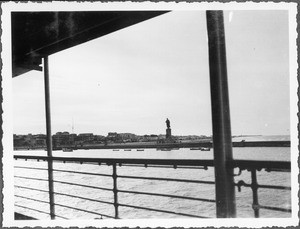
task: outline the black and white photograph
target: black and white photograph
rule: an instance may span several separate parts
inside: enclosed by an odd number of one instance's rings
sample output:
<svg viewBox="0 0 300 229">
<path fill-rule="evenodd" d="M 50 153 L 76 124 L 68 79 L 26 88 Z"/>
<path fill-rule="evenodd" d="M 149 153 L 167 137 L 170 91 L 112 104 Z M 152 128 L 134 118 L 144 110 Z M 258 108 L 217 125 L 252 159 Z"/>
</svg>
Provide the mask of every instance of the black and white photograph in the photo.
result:
<svg viewBox="0 0 300 229">
<path fill-rule="evenodd" d="M 100 3 L 68 2 L 16 3 L 2 3 L 2 36 L 3 140 L 3 226 L 114 226 L 169 227 L 237 226 L 250 227 L 298 225 L 298 190 L 297 73 L 296 20 L 297 7 L 296 3 L 242 3 L 128 2 Z"/>
</svg>

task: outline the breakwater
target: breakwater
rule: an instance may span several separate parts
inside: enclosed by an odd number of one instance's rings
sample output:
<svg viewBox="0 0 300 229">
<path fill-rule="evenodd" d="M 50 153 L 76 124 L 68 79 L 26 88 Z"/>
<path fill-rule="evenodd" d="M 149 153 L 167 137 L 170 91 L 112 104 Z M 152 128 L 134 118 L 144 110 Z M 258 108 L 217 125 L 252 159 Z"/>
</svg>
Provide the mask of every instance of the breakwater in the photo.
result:
<svg viewBox="0 0 300 229">
<path fill-rule="evenodd" d="M 290 147 L 290 141 L 242 141 L 240 142 L 233 142 L 233 147 Z"/>
<path fill-rule="evenodd" d="M 180 148 L 191 148 L 198 147 L 213 148 L 213 146 L 212 142 L 188 142 L 184 143 L 180 142 L 182 143 L 168 143 L 160 144 L 154 143 L 132 144 L 128 143 L 124 144 L 120 144 L 98 145 L 86 145 L 75 147 L 77 148 L 73 147 L 73 149 L 138 149 L 142 148 L 146 149 L 157 148 L 165 148 L 169 149 Z M 232 145 L 234 147 L 290 147 L 290 141 L 254 141 L 249 142 L 244 141 L 240 142 L 233 142 Z"/>
<path fill-rule="evenodd" d="M 87 149 L 85 150 L 92 149 L 151 149 L 155 148 L 162 149 L 187 148 L 202 147 L 209 148 L 213 148 L 212 142 L 187 142 L 181 143 L 183 142 L 173 143 L 161 143 L 159 144 L 155 142 L 151 142 L 147 143 L 115 143 L 106 145 L 102 144 L 89 144 L 78 146 L 66 146 L 54 147 L 53 150 L 61 150 L 64 148 L 69 148 L 74 150 L 79 149 Z M 290 147 L 290 141 L 241 141 L 239 142 L 232 142 L 232 147 Z M 38 148 L 32 147 L 28 148 L 26 147 L 14 147 L 14 150 L 39 150 L 43 149 L 46 150 L 46 148 L 36 147 Z"/>
</svg>

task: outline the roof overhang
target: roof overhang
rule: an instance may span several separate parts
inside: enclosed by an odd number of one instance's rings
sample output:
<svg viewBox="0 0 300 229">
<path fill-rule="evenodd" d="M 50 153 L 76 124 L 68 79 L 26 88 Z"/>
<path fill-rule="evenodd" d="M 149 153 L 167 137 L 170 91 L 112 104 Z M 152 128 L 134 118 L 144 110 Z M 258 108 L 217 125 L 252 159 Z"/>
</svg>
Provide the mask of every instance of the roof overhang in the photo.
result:
<svg viewBox="0 0 300 229">
<path fill-rule="evenodd" d="M 12 32 L 12 73 L 13 77 L 17 76 L 32 70 L 42 70 L 41 63 L 43 57 L 83 43 L 88 41 L 108 34 L 168 12 L 169 11 L 86 11 L 66 12 L 59 11 L 55 12 L 11 12 Z"/>
</svg>

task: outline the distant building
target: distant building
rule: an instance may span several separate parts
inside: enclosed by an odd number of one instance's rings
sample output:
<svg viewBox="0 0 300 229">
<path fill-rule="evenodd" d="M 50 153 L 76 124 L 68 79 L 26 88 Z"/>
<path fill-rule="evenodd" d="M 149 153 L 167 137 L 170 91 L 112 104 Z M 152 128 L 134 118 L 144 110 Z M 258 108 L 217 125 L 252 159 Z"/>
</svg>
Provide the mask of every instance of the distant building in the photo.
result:
<svg viewBox="0 0 300 229">
<path fill-rule="evenodd" d="M 136 135 L 132 133 L 125 133 L 109 132 L 106 137 L 101 135 L 95 135 L 92 133 L 70 134 L 71 133 L 64 131 L 66 132 L 58 132 L 52 136 L 53 144 L 54 148 L 58 147 L 78 146 L 97 144 L 119 143 L 140 142 L 151 142 L 164 143 L 187 142 L 211 141 L 212 136 L 208 137 L 204 135 L 199 136 L 195 135 L 181 136 L 174 136 L 170 135 L 170 132 L 166 132 L 166 134 L 162 134 L 158 135 L 154 134 L 146 135 Z M 46 148 L 47 145 L 46 136 L 45 134 L 34 134 L 21 135 L 13 134 L 13 143 L 15 148 Z"/>
<path fill-rule="evenodd" d="M 99 135 L 94 135 L 94 140 L 92 141 L 96 144 L 100 144 L 105 142 L 105 136 Z"/>
<path fill-rule="evenodd" d="M 122 140 L 120 136 L 119 136 L 117 132 L 109 132 L 106 138 L 107 141 L 110 142 L 122 142 Z"/>
<path fill-rule="evenodd" d="M 69 134 L 69 132 L 57 132 L 56 134 L 52 136 L 53 144 L 54 147 L 67 146 L 71 146 L 75 144 L 76 134 Z"/>
<path fill-rule="evenodd" d="M 81 133 L 80 135 L 79 133 L 76 139 L 77 142 L 81 142 L 81 144 L 88 143 L 92 143 L 94 139 L 94 137 L 93 133 Z"/>
<path fill-rule="evenodd" d="M 124 142 L 136 142 L 137 140 L 137 136 L 135 134 L 129 133 L 119 133 L 117 139 L 120 139 Z"/>
<path fill-rule="evenodd" d="M 14 134 L 13 137 L 13 143 L 14 147 L 18 147 L 29 146 L 29 142 L 28 144 L 25 140 L 26 135 L 18 135 Z"/>
<path fill-rule="evenodd" d="M 35 142 L 35 146 L 40 147 L 46 147 L 47 143 L 46 145 L 46 135 L 44 134 L 36 134 L 38 135 L 34 135 Z"/>
<path fill-rule="evenodd" d="M 113 138 L 117 137 L 118 133 L 116 132 L 109 132 L 107 136 L 107 138 Z"/>
<path fill-rule="evenodd" d="M 142 142 L 148 142 L 157 141 L 158 139 L 158 135 L 150 134 L 152 135 L 144 135 L 141 137 L 140 137 L 139 141 Z"/>
<path fill-rule="evenodd" d="M 75 142 L 77 135 L 78 134 L 70 134 L 69 137 L 69 141 L 73 143 L 75 143 Z"/>
<path fill-rule="evenodd" d="M 14 134 L 13 137 L 13 141 L 14 147 L 22 147 L 29 148 L 46 147 L 46 135 L 42 134 L 32 135 L 33 134 L 23 135 L 18 135 Z"/>
</svg>

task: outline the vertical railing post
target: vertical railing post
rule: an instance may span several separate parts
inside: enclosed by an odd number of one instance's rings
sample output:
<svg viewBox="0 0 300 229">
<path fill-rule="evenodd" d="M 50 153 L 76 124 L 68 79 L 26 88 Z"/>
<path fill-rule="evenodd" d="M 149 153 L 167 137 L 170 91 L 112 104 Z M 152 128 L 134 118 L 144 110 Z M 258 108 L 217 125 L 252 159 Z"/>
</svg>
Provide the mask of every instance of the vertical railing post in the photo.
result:
<svg viewBox="0 0 300 229">
<path fill-rule="evenodd" d="M 53 171 L 52 150 L 52 143 L 51 126 L 51 122 L 50 101 L 50 92 L 49 73 L 49 69 L 48 56 L 44 56 L 44 76 L 45 96 L 45 103 L 46 123 L 46 134 L 47 132 L 46 138 L 47 146 L 48 166 L 48 175 L 49 195 L 50 211 L 50 215 L 51 219 L 55 219 L 54 198 L 53 175 Z"/>
<path fill-rule="evenodd" d="M 253 195 L 253 202 L 252 207 L 254 211 L 254 214 L 255 218 L 259 218 L 259 211 L 258 194 L 258 187 L 257 178 L 256 169 L 252 169 L 251 172 L 251 176 L 252 180 L 251 187 Z"/>
<path fill-rule="evenodd" d="M 115 215 L 115 219 L 118 219 L 119 218 L 118 205 L 118 198 L 117 181 L 117 168 L 116 163 L 113 163 L 113 176 L 112 174 L 113 180 L 113 185 L 114 201 Z"/>
<path fill-rule="evenodd" d="M 210 75 L 211 97 L 213 132 L 213 139 L 214 161 L 216 185 L 216 205 L 217 217 L 222 218 L 236 217 L 235 198 L 235 190 L 233 176 L 233 168 L 228 167 L 226 162 L 233 160 L 232 149 L 231 129 L 230 122 L 229 101 L 227 75 L 226 57 L 225 38 L 223 15 L 223 11 L 206 11 L 208 36 L 209 50 L 209 61 Z"/>
</svg>

